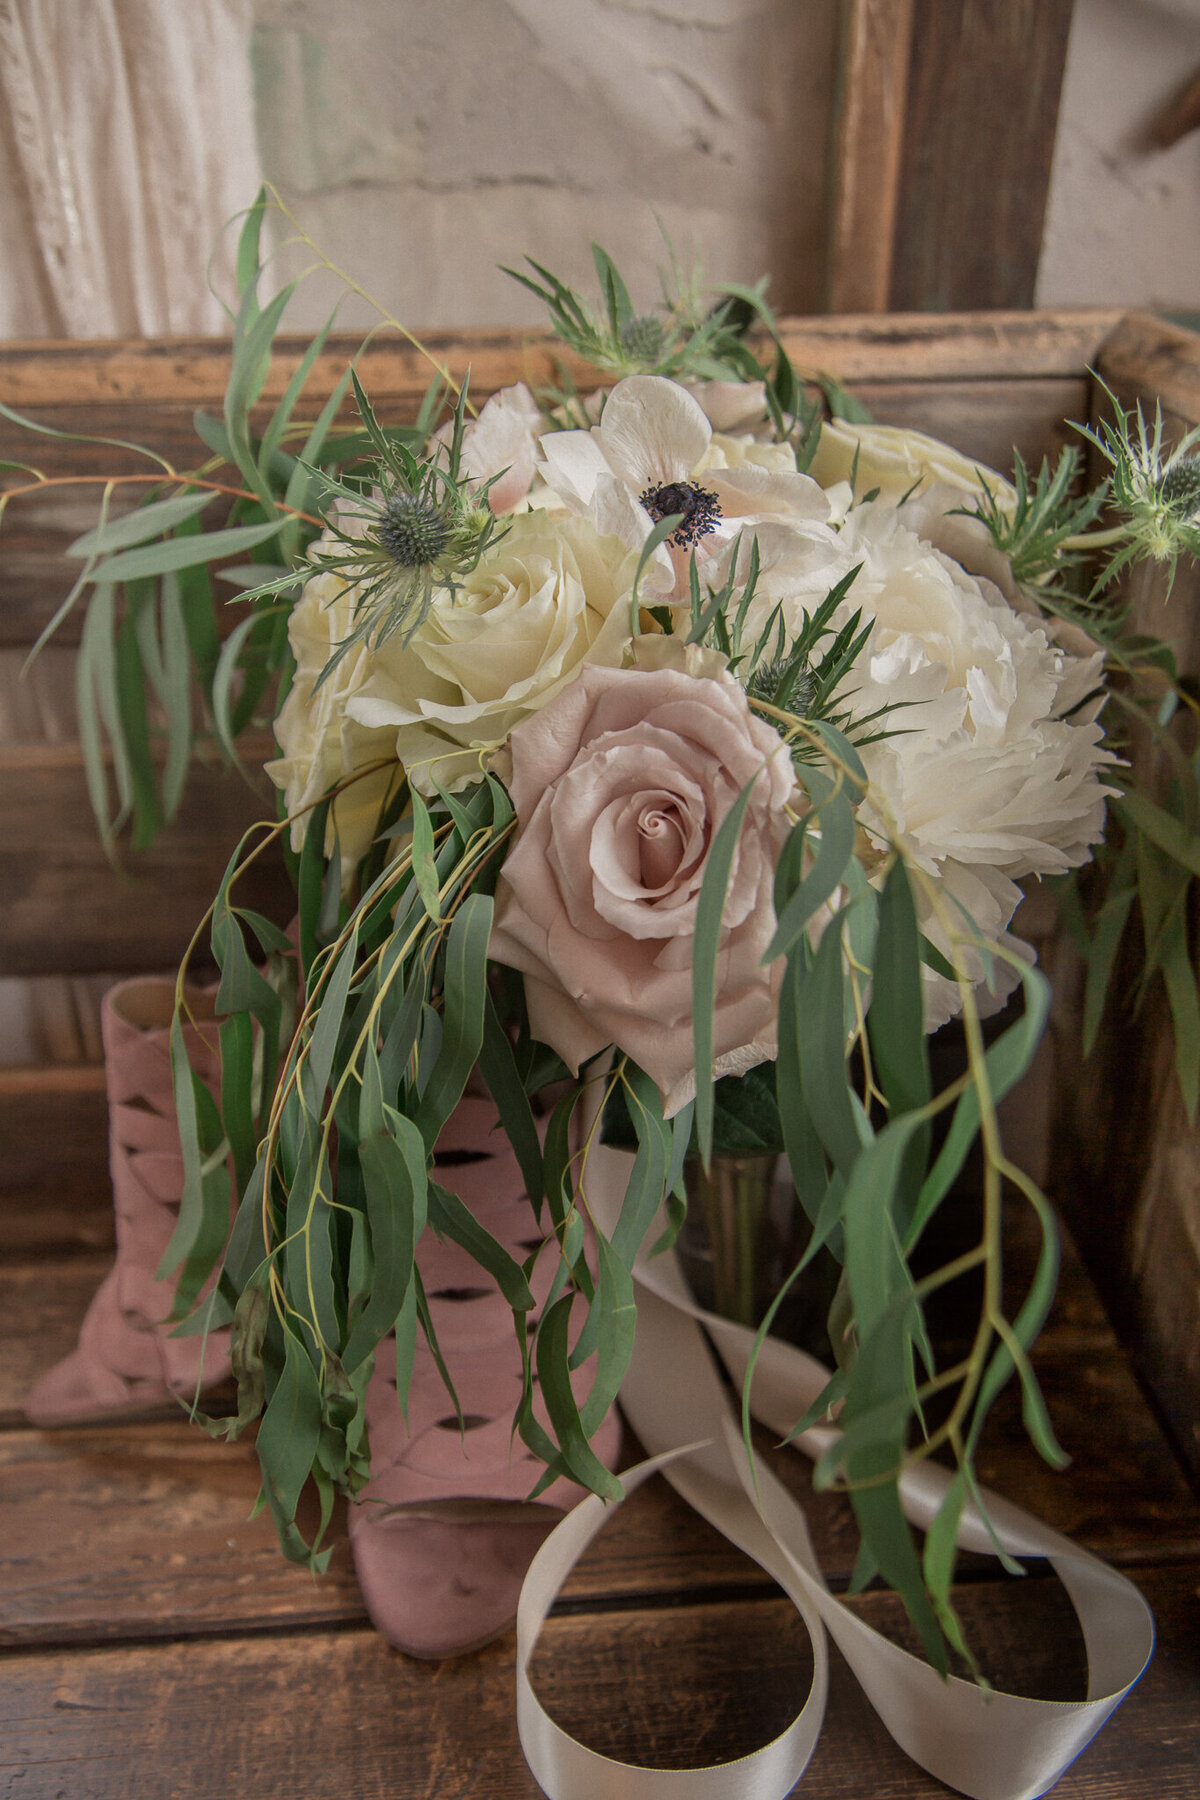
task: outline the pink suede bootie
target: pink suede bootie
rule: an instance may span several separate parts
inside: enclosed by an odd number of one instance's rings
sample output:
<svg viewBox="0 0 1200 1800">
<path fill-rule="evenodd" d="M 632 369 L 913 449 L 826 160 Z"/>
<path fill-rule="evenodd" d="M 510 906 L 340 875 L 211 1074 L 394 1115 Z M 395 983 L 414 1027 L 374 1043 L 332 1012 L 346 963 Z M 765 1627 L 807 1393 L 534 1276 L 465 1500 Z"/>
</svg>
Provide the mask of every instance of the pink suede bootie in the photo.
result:
<svg viewBox="0 0 1200 1800">
<path fill-rule="evenodd" d="M 34 1426 L 53 1427 L 112 1421 L 155 1409 L 173 1396 L 189 1400 L 199 1387 L 210 1387 L 228 1374 L 228 1332 L 213 1332 L 207 1337 L 173 1338 L 165 1324 L 174 1298 L 173 1282 L 156 1280 L 157 1269 L 175 1227 L 183 1185 L 183 1166 L 170 1066 L 169 1027 L 174 1005 L 174 981 L 154 977 L 126 980 L 104 995 L 101 1018 L 109 1112 L 110 1160 L 117 1243 L 116 1263 L 90 1303 L 74 1351 L 40 1377 L 26 1397 L 25 1412 Z M 215 1093 L 220 1075 L 212 992 L 189 990 L 189 1002 L 197 1024 L 184 1026 L 188 1054 L 200 1077 Z"/>
<path fill-rule="evenodd" d="M 521 1362 L 510 1309 L 465 1251 L 429 1233 L 422 1239 L 418 1260 L 442 1354 L 449 1368 L 464 1416 L 463 1430 L 432 1357 L 420 1339 L 406 1426 L 397 1401 L 393 1344 L 381 1344 L 366 1398 L 373 1475 L 358 1503 L 350 1508 L 350 1533 L 358 1579 L 374 1626 L 391 1643 L 414 1657 L 441 1658 L 479 1648 L 513 1624 L 523 1577 L 537 1550 L 560 1517 L 583 1497 L 584 1489 L 562 1478 L 532 1502 L 527 1499 L 542 1465 L 513 1434 L 512 1419 L 522 1388 Z M 464 1201 L 478 1221 L 520 1261 L 541 1241 L 515 1157 L 498 1124 L 492 1101 L 468 1096 L 459 1104 L 439 1140 L 434 1164 L 437 1181 Z M 616 1461 L 621 1427 L 614 1409 L 592 1442 L 595 1452 L 611 1468 Z M 549 1247 L 539 1259 L 533 1284 L 540 1303 L 554 1275 L 554 1258 Z M 578 1398 L 583 1398 L 592 1377 L 586 1368 L 579 1376 Z"/>
</svg>

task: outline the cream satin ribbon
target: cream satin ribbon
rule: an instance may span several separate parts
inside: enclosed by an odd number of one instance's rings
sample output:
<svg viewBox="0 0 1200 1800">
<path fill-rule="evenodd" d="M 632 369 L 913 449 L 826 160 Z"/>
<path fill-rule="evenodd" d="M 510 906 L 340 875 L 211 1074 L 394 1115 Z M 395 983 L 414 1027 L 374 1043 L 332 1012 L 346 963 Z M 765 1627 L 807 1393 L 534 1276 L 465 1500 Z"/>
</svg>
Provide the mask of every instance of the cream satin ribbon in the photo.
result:
<svg viewBox="0 0 1200 1800">
<path fill-rule="evenodd" d="M 628 1493 L 659 1470 L 698 1512 L 769 1572 L 797 1606 L 812 1640 L 814 1675 L 808 1699 L 793 1723 L 770 1744 L 732 1763 L 682 1771 L 653 1770 L 608 1759 L 581 1745 L 552 1721 L 533 1692 L 527 1673 L 539 1629 L 571 1567 L 612 1514 L 595 1496 L 583 1501 L 552 1533 L 531 1565 L 521 1597 L 517 1626 L 517 1712 L 521 1742 L 532 1773 L 550 1800 L 781 1800 L 803 1774 L 819 1736 L 827 1694 L 827 1628 L 895 1741 L 924 1769 L 973 1800 L 1032 1800 L 1053 1785 L 1143 1673 L 1153 1651 L 1153 1620 L 1144 1598 L 1126 1578 L 1020 1509 L 989 1493 L 986 1504 L 1001 1545 L 1014 1556 L 1047 1557 L 1071 1597 L 1084 1635 L 1089 1671 L 1086 1701 L 1053 1702 L 982 1690 L 955 1677 L 944 1682 L 928 1665 L 882 1637 L 830 1593 L 817 1566 L 803 1512 L 765 1465 L 756 1469 L 758 1496 L 737 1420 L 706 1344 L 704 1326 L 739 1388 L 745 1376 L 754 1334 L 696 1308 L 672 1254 L 637 1263 L 638 1325 L 634 1357 L 621 1396 L 622 1408 L 651 1457 L 621 1477 Z M 829 1372 L 798 1349 L 770 1338 L 756 1367 L 751 1400 L 754 1416 L 783 1437 L 823 1387 Z M 628 1162 L 619 1153 L 601 1149 L 588 1159 L 588 1199 L 601 1230 L 612 1231 L 624 1192 Z M 910 1521 L 924 1527 L 936 1512 L 950 1477 L 924 1463 L 903 1478 L 900 1497 Z M 977 1511 L 966 1509 L 958 1533 L 959 1547 L 989 1555 L 995 1546 Z M 816 1459 L 837 1434 L 821 1426 L 796 1439 L 797 1447 Z"/>
</svg>

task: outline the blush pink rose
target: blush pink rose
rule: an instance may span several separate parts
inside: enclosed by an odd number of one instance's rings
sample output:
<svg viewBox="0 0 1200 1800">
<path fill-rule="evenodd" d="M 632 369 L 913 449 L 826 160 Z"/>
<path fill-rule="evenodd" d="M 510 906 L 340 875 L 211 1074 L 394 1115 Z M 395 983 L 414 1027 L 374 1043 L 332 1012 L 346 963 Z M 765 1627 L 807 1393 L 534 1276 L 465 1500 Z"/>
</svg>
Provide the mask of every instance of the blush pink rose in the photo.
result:
<svg viewBox="0 0 1200 1800">
<path fill-rule="evenodd" d="M 714 836 L 745 785 L 755 782 L 733 863 L 718 957 L 714 1042 L 716 1075 L 739 1073 L 775 1055 L 777 993 L 783 963 L 760 963 L 775 928 L 772 891 L 776 859 L 790 824 L 785 808 L 794 791 L 788 750 L 773 730 L 754 717 L 735 679 L 699 677 L 674 668 L 630 669 L 587 667 L 546 706 L 512 733 L 512 796 L 520 828 L 500 875 L 490 955 L 524 973 L 531 1030 L 574 1069 L 611 1044 L 634 1059 L 657 1084 L 669 1118 L 694 1094 L 692 944 L 701 885 Z"/>
</svg>

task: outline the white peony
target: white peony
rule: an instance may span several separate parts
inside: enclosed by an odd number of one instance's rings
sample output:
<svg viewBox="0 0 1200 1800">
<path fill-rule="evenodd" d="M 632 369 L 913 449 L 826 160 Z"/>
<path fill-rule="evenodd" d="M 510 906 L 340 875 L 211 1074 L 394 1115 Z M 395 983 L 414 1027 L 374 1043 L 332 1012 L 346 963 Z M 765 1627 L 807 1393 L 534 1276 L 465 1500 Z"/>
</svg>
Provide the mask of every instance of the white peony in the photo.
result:
<svg viewBox="0 0 1200 1800">
<path fill-rule="evenodd" d="M 432 795 L 435 781 L 450 792 L 479 780 L 483 766 L 519 722 L 538 710 L 587 663 L 620 666 L 631 632 L 632 589 L 639 558 L 618 539 L 599 535 L 587 520 L 535 510 L 516 515 L 501 538 L 455 591 L 436 593 L 430 614 L 405 646 L 394 636 L 377 650 L 369 673 L 347 702 L 348 715 L 361 727 L 386 732 L 414 787 Z"/>
<path fill-rule="evenodd" d="M 1020 896 L 1019 879 L 1064 871 L 1085 861 L 1103 830 L 1106 790 L 1099 771 L 1115 759 L 1103 748 L 1096 703 L 1080 706 L 1100 683 L 1102 657 L 1073 658 L 1051 642 L 1044 628 L 1013 612 L 990 582 L 977 580 L 906 527 L 896 509 L 876 502 L 853 510 L 842 531 L 847 566 L 862 565 L 838 619 L 859 608 L 876 622 L 868 646 L 844 684 L 843 703 L 859 717 L 892 703 L 884 725 L 893 734 L 861 751 L 871 786 L 858 815 L 867 832 L 882 846 L 895 830 L 915 867 L 918 910 L 923 929 L 943 950 L 959 919 L 955 902 L 966 909 L 985 938 L 1000 944 Z M 959 1009 L 954 983 L 925 970 L 927 1024 L 931 1029 Z M 983 960 L 975 956 L 971 977 L 983 977 Z M 926 892 L 920 875 L 935 879 L 937 888 Z"/>
</svg>

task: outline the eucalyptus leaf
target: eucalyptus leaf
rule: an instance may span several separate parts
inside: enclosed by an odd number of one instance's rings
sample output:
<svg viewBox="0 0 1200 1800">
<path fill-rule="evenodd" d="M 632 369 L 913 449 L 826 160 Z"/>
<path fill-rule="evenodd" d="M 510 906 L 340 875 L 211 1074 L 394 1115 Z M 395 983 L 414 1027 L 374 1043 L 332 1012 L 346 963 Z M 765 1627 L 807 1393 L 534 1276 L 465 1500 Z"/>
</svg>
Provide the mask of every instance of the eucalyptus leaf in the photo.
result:
<svg viewBox="0 0 1200 1800">
<path fill-rule="evenodd" d="M 541 1316 L 537 1337 L 537 1361 L 539 1382 L 543 1399 L 552 1423 L 563 1463 L 578 1482 L 607 1499 L 620 1500 L 623 1492 L 620 1484 L 592 1450 L 576 1402 L 570 1375 L 569 1330 L 572 1296 L 564 1295 Z"/>
<path fill-rule="evenodd" d="M 85 558 L 137 545 L 171 531 L 179 524 L 195 516 L 212 503 L 216 496 L 212 490 L 205 492 L 191 492 L 147 504 L 117 518 L 97 526 L 75 539 L 66 549 L 66 555 Z"/>
<path fill-rule="evenodd" d="M 172 537 L 159 542 L 120 552 L 98 564 L 91 577 L 94 582 L 115 582 L 157 575 L 202 563 L 210 564 L 220 558 L 239 554 L 264 542 L 278 533 L 284 521 L 276 520 L 253 525 L 228 527 L 205 533 Z"/>
<path fill-rule="evenodd" d="M 430 1150 L 460 1097 L 483 1048 L 488 951 L 494 905 L 490 897 L 473 891 L 460 903 L 450 927 L 445 950 L 441 1044 L 415 1118 Z"/>
<path fill-rule="evenodd" d="M 257 1433 L 256 1448 L 262 1475 L 263 1490 L 285 1555 L 291 1560 L 309 1564 L 311 1551 L 295 1524 L 295 1515 L 301 1492 L 311 1472 L 320 1440 L 322 1417 L 321 1391 L 312 1362 L 297 1336 L 290 1329 L 284 1333 L 285 1360 Z"/>
<path fill-rule="evenodd" d="M 695 1131 L 700 1154 L 706 1165 L 711 1155 L 713 1122 L 713 1042 L 717 960 L 733 859 L 745 814 L 757 779 L 757 774 L 744 787 L 722 821 L 708 853 L 697 907 L 692 949 L 693 1042 L 696 1089 Z"/>
<path fill-rule="evenodd" d="M 419 1133 L 410 1121 L 390 1109 L 387 1130 L 359 1143 L 371 1238 L 373 1276 L 366 1304 L 350 1335 L 341 1361 L 347 1370 L 355 1369 L 393 1328 L 408 1299 L 413 1270 L 415 1247 L 426 1222 L 428 1197 L 425 1147 Z"/>
</svg>

